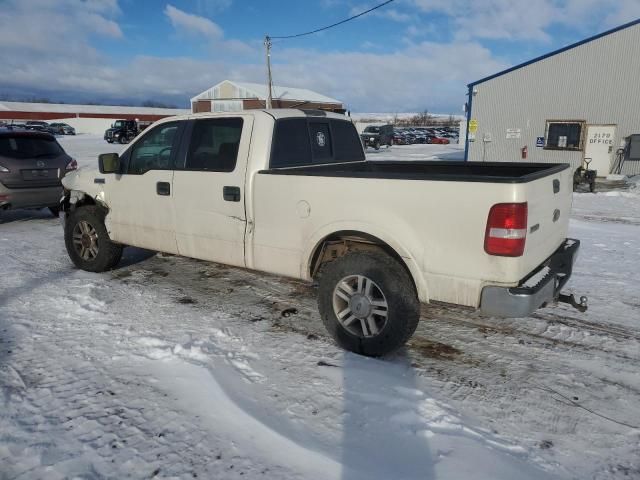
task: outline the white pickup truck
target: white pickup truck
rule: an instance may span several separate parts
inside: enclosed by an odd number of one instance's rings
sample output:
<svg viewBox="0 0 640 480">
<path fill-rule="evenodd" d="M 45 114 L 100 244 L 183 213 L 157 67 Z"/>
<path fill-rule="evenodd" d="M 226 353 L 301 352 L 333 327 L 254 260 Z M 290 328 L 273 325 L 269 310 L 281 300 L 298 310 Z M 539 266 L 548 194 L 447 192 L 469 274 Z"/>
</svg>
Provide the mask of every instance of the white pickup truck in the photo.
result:
<svg viewBox="0 0 640 480">
<path fill-rule="evenodd" d="M 121 154 L 104 154 L 99 157 L 99 171 L 84 168 L 65 177 L 63 203 L 66 247 L 72 262 L 81 269 L 98 272 L 116 267 L 124 246 L 129 245 L 317 282 L 319 311 L 329 332 L 342 347 L 366 355 L 379 356 L 402 346 L 416 330 L 421 302 L 444 302 L 476 308 L 491 316 L 524 317 L 541 307 L 559 300 L 585 310 L 586 298 L 577 303 L 572 296 L 559 293 L 570 277 L 580 242 L 566 238 L 572 197 L 572 174 L 567 164 L 367 161 L 355 126 L 344 116 L 317 111 L 282 109 L 219 114 L 197 114 L 163 119 L 147 129 Z"/>
</svg>

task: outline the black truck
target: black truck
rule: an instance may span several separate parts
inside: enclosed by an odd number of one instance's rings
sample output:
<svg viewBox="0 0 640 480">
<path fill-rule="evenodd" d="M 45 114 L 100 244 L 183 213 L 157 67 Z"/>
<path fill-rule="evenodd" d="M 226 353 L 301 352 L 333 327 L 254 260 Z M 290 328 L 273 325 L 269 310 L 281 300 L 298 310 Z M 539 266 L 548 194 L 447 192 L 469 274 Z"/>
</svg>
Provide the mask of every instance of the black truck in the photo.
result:
<svg viewBox="0 0 640 480">
<path fill-rule="evenodd" d="M 393 142 L 393 137 L 394 131 L 392 125 L 383 125 L 381 126 L 367 126 L 364 131 L 360 136 L 364 147 L 372 147 L 378 150 L 383 145 L 391 146 Z"/>
<path fill-rule="evenodd" d="M 116 120 L 111 126 L 111 128 L 107 129 L 104 134 L 104 139 L 109 143 L 119 143 L 124 144 L 128 143 L 139 134 L 144 127 L 141 126 L 137 120 Z"/>
</svg>

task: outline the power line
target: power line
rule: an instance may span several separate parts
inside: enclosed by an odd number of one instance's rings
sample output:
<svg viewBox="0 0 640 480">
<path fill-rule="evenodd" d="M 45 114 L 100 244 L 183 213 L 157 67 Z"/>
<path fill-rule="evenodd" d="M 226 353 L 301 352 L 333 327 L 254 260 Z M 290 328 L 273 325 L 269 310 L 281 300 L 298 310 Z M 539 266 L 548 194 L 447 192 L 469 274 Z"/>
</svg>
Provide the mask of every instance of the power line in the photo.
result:
<svg viewBox="0 0 640 480">
<path fill-rule="evenodd" d="M 267 38 L 274 39 L 288 39 L 300 37 L 309 35 L 323 31 L 345 23 L 355 19 L 373 11 L 382 7 L 394 1 L 395 0 L 388 0 L 365 11 L 355 15 L 336 23 L 311 31 L 303 33 L 293 35 L 283 36 L 272 36 Z"/>
</svg>

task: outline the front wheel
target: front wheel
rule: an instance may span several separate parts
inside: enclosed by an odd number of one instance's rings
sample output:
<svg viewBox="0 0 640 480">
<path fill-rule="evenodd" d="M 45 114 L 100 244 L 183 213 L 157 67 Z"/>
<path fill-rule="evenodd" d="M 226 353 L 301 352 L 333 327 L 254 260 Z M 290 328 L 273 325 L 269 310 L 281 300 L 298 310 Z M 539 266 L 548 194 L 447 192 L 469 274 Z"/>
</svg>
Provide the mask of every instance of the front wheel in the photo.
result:
<svg viewBox="0 0 640 480">
<path fill-rule="evenodd" d="M 319 280 L 318 307 L 325 327 L 339 345 L 347 350 L 367 356 L 381 356 L 400 348 L 412 336 L 418 324 L 420 307 L 415 288 L 407 271 L 395 260 L 383 253 L 361 252 L 353 252 L 326 264 L 321 269 Z"/>
<path fill-rule="evenodd" d="M 103 272 L 111 269 L 119 263 L 122 255 L 122 246 L 111 242 L 104 224 L 104 212 L 97 206 L 84 206 L 76 209 L 69 214 L 65 226 L 65 243 L 68 254 L 73 263 L 80 269 L 92 272 Z"/>
</svg>

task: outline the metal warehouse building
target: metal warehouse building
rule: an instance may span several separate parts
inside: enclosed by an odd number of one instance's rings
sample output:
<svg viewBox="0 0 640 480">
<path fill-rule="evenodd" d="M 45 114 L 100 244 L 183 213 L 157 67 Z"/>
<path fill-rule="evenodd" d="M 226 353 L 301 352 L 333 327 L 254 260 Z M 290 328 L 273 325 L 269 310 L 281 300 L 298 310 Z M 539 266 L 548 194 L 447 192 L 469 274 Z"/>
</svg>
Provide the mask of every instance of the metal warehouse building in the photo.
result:
<svg viewBox="0 0 640 480">
<path fill-rule="evenodd" d="M 606 176 L 619 162 L 620 158 L 625 158 L 621 173 L 629 175 L 640 174 L 640 50 L 640 19 L 469 84 L 467 119 L 468 133 L 465 158 L 470 161 L 514 161 L 568 163 L 575 169 L 582 164 L 584 158 L 593 159 L 590 168 L 598 170 L 598 176 Z"/>
</svg>

